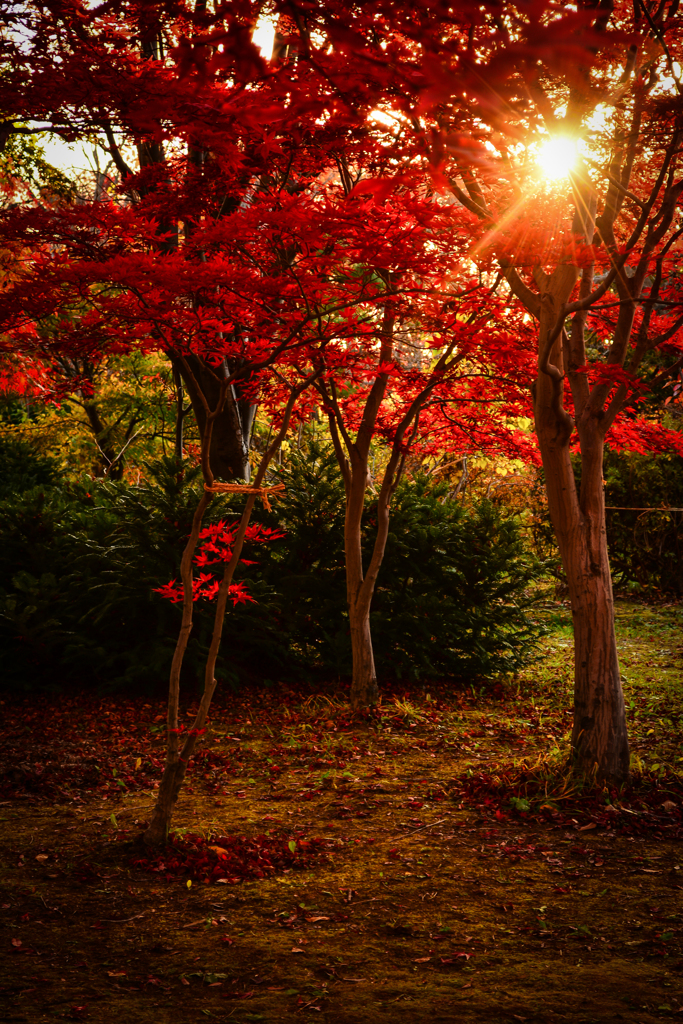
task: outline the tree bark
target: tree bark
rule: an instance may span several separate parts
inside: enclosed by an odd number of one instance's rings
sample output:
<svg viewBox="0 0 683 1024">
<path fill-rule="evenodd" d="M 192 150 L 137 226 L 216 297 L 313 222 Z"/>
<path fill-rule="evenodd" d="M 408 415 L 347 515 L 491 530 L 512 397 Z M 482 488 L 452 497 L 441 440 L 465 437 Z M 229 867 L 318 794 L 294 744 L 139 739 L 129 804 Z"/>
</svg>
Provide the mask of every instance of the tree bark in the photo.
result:
<svg viewBox="0 0 683 1024">
<path fill-rule="evenodd" d="M 228 391 L 223 408 L 214 423 L 211 439 L 210 463 L 215 476 L 225 480 L 242 479 L 248 482 L 250 478 L 249 458 L 251 431 L 253 425 L 255 406 L 240 397 L 235 386 L 231 386 Z M 187 373 L 182 361 L 177 361 L 177 366 L 190 399 L 200 435 L 203 436 L 206 424 L 206 410 L 198 389 L 202 391 L 209 408 L 215 408 L 220 388 L 220 379 L 204 362 L 195 356 L 187 356 L 185 360 L 192 372 L 191 378 Z"/>
<path fill-rule="evenodd" d="M 97 475 L 117 481 L 123 478 L 124 462 L 120 453 L 118 459 L 115 449 L 110 440 L 110 431 L 102 421 L 96 404 L 92 401 L 83 402 L 83 407 L 100 453 L 99 464 Z"/>
<path fill-rule="evenodd" d="M 371 707 L 377 704 L 379 699 L 379 692 L 375 667 L 368 609 L 358 608 L 349 602 L 349 615 L 353 670 L 350 703 L 354 708 Z"/>
<path fill-rule="evenodd" d="M 378 702 L 379 694 L 374 659 L 369 616 L 375 580 L 364 576 L 362 561 L 362 536 L 361 525 L 367 481 L 368 460 L 355 453 L 349 473 L 345 523 L 345 559 L 348 609 L 352 654 L 352 679 L 350 697 L 351 705 L 355 708 L 374 706 Z"/>
<path fill-rule="evenodd" d="M 180 750 L 179 710 L 180 672 L 192 627 L 193 611 L 192 580 L 192 562 L 198 541 L 204 513 L 211 499 L 211 492 L 205 490 L 195 512 L 192 530 L 184 551 L 181 563 L 181 574 L 184 589 L 183 618 L 171 669 L 167 721 L 167 752 L 166 763 L 151 820 L 143 838 L 148 845 L 162 845 L 167 841 L 173 814 L 187 770 L 188 763 L 194 753 L 199 736 L 204 732 L 212 699 L 216 688 L 215 668 L 223 632 L 227 601 L 235 570 L 239 563 L 247 530 L 256 498 L 271 460 L 286 435 L 296 399 L 312 381 L 312 376 L 291 390 L 279 432 L 262 457 L 254 483 L 254 493 L 248 495 L 236 535 L 230 560 L 225 564 L 223 577 L 218 590 L 213 633 L 205 667 L 203 693 L 196 716 Z M 208 486 L 212 486 L 214 481 L 207 453 L 210 448 L 210 431 L 221 410 L 226 391 L 225 385 L 214 410 L 204 409 L 207 425 L 203 446 L 203 472 Z"/>
<path fill-rule="evenodd" d="M 602 522 L 602 536 L 596 546 L 591 516 L 571 545 L 571 555 L 565 560 L 573 614 L 575 646 L 575 680 L 572 746 L 574 762 L 579 769 L 589 772 L 595 771 L 600 778 L 622 782 L 628 775 L 630 760 L 624 701 L 617 653 L 614 616 L 614 605 L 606 541 L 604 537 L 604 514 L 597 518 Z M 596 549 L 600 559 L 595 560 Z"/>
<path fill-rule="evenodd" d="M 629 750 L 624 703 L 616 646 L 614 606 L 606 538 L 604 498 L 602 483 L 604 428 L 599 413 L 592 415 L 588 409 L 578 422 L 582 464 L 581 489 L 578 493 L 571 460 L 570 443 L 574 423 L 562 407 L 566 337 L 561 329 L 553 341 L 562 304 L 567 301 L 573 286 L 572 267 L 559 267 L 542 288 L 540 313 L 539 372 L 534 394 L 535 423 L 543 461 L 549 510 L 568 583 L 574 628 L 575 650 L 575 686 L 572 752 L 575 767 L 605 780 L 623 781 L 629 772 Z"/>
<path fill-rule="evenodd" d="M 562 485 L 563 472 L 557 457 L 546 451 L 544 461 L 549 508 L 568 584 L 574 630 L 574 714 L 572 738 L 572 753 L 575 766 L 584 772 L 595 772 L 600 779 L 622 781 L 629 775 L 629 747 L 623 694 L 616 645 L 614 605 L 607 546 L 602 487 L 584 487 L 580 504 L 573 501 L 570 489 Z"/>
<path fill-rule="evenodd" d="M 174 436 L 174 455 L 177 466 L 182 467 L 184 444 L 184 420 L 191 407 L 184 407 L 184 396 L 182 379 L 178 367 L 174 365 L 173 370 L 173 378 L 176 391 L 176 412 Z"/>
<path fill-rule="evenodd" d="M 165 844 L 167 840 L 173 813 L 184 779 L 187 765 L 183 762 L 178 760 L 173 763 L 169 763 L 165 766 L 150 823 L 143 836 L 145 844 L 153 846 L 159 846 Z"/>
</svg>

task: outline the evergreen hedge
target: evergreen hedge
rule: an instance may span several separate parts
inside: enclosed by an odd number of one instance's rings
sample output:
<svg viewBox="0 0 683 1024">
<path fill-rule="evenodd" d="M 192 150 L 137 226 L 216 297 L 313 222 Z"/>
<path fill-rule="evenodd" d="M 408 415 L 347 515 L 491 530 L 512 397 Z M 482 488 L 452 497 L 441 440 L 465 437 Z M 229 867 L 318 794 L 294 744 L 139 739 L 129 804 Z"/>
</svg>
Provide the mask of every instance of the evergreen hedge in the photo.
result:
<svg viewBox="0 0 683 1024">
<path fill-rule="evenodd" d="M 64 683 L 164 690 L 180 618 L 180 608 L 159 597 L 153 589 L 178 576 L 179 558 L 198 496 L 197 472 L 186 467 L 180 478 L 173 459 L 148 467 L 146 483 L 136 486 L 117 482 L 57 483 L 44 464 L 37 486 L 24 453 L 23 463 L 0 501 L 0 641 L 5 685 L 22 688 Z M 401 484 L 393 502 L 391 528 L 371 617 L 378 673 L 384 679 L 474 678 L 515 670 L 532 658 L 540 628 L 528 615 L 542 567 L 524 548 L 515 520 L 484 501 L 469 508 L 445 498 L 445 490 L 422 478 Z M 284 539 L 244 552 L 255 563 L 238 571 L 257 603 L 229 609 L 217 674 L 229 683 L 275 681 L 330 682 L 350 675 L 350 655 L 343 561 L 344 496 L 333 454 L 317 445 L 292 457 L 281 475 L 288 489 L 268 513 L 257 507 L 254 518 L 285 531 Z M 185 668 L 185 684 L 198 686 L 213 620 L 213 605 L 199 601 Z M 243 497 L 216 500 L 208 519 L 214 522 L 237 514 Z M 365 511 L 367 556 L 374 533 L 375 502 L 370 495 Z"/>
</svg>

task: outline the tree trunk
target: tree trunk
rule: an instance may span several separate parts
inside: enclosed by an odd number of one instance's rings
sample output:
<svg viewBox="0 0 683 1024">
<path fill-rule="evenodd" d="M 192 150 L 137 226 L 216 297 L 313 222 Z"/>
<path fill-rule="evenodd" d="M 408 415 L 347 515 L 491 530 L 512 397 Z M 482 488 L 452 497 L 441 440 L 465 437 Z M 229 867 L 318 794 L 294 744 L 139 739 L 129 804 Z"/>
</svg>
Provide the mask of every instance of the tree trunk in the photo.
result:
<svg viewBox="0 0 683 1024">
<path fill-rule="evenodd" d="M 602 480 L 604 428 L 598 415 L 587 411 L 578 421 L 582 470 L 580 494 L 577 490 L 571 459 L 570 442 L 574 424 L 562 407 L 564 372 L 563 331 L 548 345 L 561 303 L 566 302 L 572 287 L 570 268 L 560 268 L 546 281 L 540 308 L 539 373 L 534 392 L 535 424 L 543 461 L 549 510 L 568 583 L 574 628 L 575 658 L 575 692 L 572 748 L 575 767 L 606 780 L 621 781 L 628 777 L 629 751 L 624 704 L 616 647 L 613 597 L 607 548 L 604 497 Z"/>
<path fill-rule="evenodd" d="M 373 550 L 365 573 L 363 569 L 362 548 L 362 521 L 365 495 L 368 484 L 370 444 L 388 380 L 388 374 L 379 373 L 367 399 L 355 444 L 348 437 L 335 395 L 333 407 L 323 387 L 321 391 L 328 404 L 328 414 L 333 444 L 344 483 L 346 498 L 345 523 L 345 563 L 348 607 L 352 652 L 352 675 L 350 702 L 354 709 L 371 707 L 378 703 L 379 695 L 370 628 L 370 610 L 378 575 L 384 556 L 389 530 L 390 502 L 402 474 L 406 456 L 414 439 L 422 406 L 429 396 L 437 377 L 413 400 L 397 427 L 390 457 L 384 471 L 377 504 L 377 528 Z M 394 321 L 393 309 L 388 304 L 383 319 L 383 338 L 380 360 L 380 366 L 391 358 Z M 405 435 L 412 423 L 414 430 L 406 444 Z M 437 372 L 442 373 L 443 356 L 437 365 Z"/>
<path fill-rule="evenodd" d="M 355 708 L 374 706 L 378 702 L 379 694 L 374 659 L 368 610 L 349 603 L 349 616 L 353 670 L 350 697 L 351 705 Z"/>
<path fill-rule="evenodd" d="M 144 834 L 144 842 L 149 845 L 156 846 L 166 844 L 173 813 L 185 775 L 187 766 L 181 760 L 165 766 L 150 823 Z"/>
<path fill-rule="evenodd" d="M 568 584 L 574 629 L 574 712 L 572 746 L 574 763 L 581 771 L 596 772 L 598 777 L 618 781 L 626 779 L 629 769 L 629 748 L 623 695 L 616 646 L 614 604 L 607 546 L 602 471 L 603 451 L 601 438 L 596 435 L 599 427 L 593 427 L 593 444 L 585 435 L 582 447 L 582 476 L 580 498 L 576 491 L 568 444 L 560 451 L 549 448 L 543 452 L 549 508 Z"/>
<path fill-rule="evenodd" d="M 184 443 L 184 423 L 185 417 L 189 411 L 190 407 L 184 408 L 184 396 L 182 379 L 178 367 L 173 365 L 173 378 L 176 390 L 176 413 L 174 437 L 174 454 L 175 460 L 179 467 L 182 467 Z"/>
<path fill-rule="evenodd" d="M 179 708 L 181 671 L 193 624 L 194 601 L 192 595 L 192 562 L 197 546 L 204 515 L 211 501 L 211 493 L 203 492 L 194 514 L 192 528 L 184 549 L 181 561 L 181 577 L 183 581 L 184 595 L 181 624 L 172 662 L 170 675 L 167 714 L 167 749 L 166 762 L 151 821 L 144 835 L 145 842 L 151 845 L 166 843 L 172 815 L 185 774 L 189 757 L 186 752 L 187 739 L 181 754 L 180 749 Z"/>
<path fill-rule="evenodd" d="M 212 700 L 217 684 L 215 669 L 222 636 L 228 597 L 235 571 L 239 563 L 248 527 L 258 491 L 263 484 L 270 461 L 286 435 L 296 399 L 315 377 L 310 377 L 292 390 L 285 409 L 281 426 L 275 438 L 262 456 L 253 486 L 255 491 L 248 496 L 235 537 L 231 558 L 225 565 L 217 596 L 213 633 L 205 667 L 203 693 L 195 719 L 180 750 L 179 706 L 180 686 L 180 672 L 192 627 L 193 613 L 192 584 L 192 562 L 196 549 L 204 513 L 211 499 L 211 492 L 204 492 L 195 512 L 192 529 L 181 560 L 181 574 L 184 589 L 183 618 L 171 668 L 167 720 L 167 750 L 166 763 L 151 820 L 144 834 L 144 842 L 150 845 L 161 845 L 167 841 L 173 814 L 189 763 L 200 735 L 204 732 Z M 220 410 L 226 393 L 224 389 L 213 412 L 205 412 L 208 425 L 203 441 L 204 456 L 210 445 L 210 431 Z M 213 487 L 213 477 L 204 459 L 205 476 Z"/>
<path fill-rule="evenodd" d="M 256 408 L 250 403 L 240 398 L 234 385 L 228 391 L 223 409 L 215 420 L 211 437 L 210 464 L 215 477 L 226 480 L 243 479 L 248 482 L 250 477 L 249 458 L 251 432 Z M 215 409 L 221 381 L 197 356 L 187 356 L 185 360 L 191 370 L 194 380 L 187 373 L 181 360 L 174 363 L 181 375 L 190 399 L 200 435 L 203 436 L 206 424 L 206 410 L 196 387 L 200 387 L 209 407 Z"/>
<path fill-rule="evenodd" d="M 585 539 L 589 529 L 584 527 L 575 538 L 565 564 L 569 586 L 574 627 L 575 663 L 574 713 L 572 737 L 573 758 L 577 767 L 587 772 L 596 771 L 598 777 L 621 782 L 629 775 L 629 748 L 615 634 L 613 597 L 606 544 L 603 537 L 600 561 L 596 564 L 592 556 L 593 545 Z"/>
<path fill-rule="evenodd" d="M 121 480 L 123 476 L 124 462 L 121 454 L 117 459 L 117 454 L 110 440 L 110 431 L 102 422 L 96 403 L 91 401 L 84 402 L 83 407 L 95 439 L 100 454 L 98 470 L 96 472 L 96 476 L 104 476 L 116 481 Z"/>
<path fill-rule="evenodd" d="M 361 526 L 367 477 L 367 460 L 354 453 L 348 481 L 345 526 L 345 559 L 347 590 L 347 600 L 352 652 L 352 677 L 350 701 L 353 708 L 374 706 L 379 698 L 370 627 L 369 616 L 374 582 L 364 577 L 362 561 L 362 541 Z"/>
<path fill-rule="evenodd" d="M 390 514 L 390 501 L 400 478 L 403 462 L 401 451 L 402 431 L 384 471 L 377 504 L 377 531 L 367 571 L 363 572 L 361 527 L 368 476 L 368 454 L 359 453 L 357 448 L 352 452 L 351 465 L 344 463 L 342 468 L 347 496 L 345 526 L 345 560 L 347 587 L 347 598 L 352 651 L 352 676 L 350 703 L 354 709 L 373 706 L 378 703 L 379 696 L 369 618 L 372 600 L 388 537 Z"/>
</svg>

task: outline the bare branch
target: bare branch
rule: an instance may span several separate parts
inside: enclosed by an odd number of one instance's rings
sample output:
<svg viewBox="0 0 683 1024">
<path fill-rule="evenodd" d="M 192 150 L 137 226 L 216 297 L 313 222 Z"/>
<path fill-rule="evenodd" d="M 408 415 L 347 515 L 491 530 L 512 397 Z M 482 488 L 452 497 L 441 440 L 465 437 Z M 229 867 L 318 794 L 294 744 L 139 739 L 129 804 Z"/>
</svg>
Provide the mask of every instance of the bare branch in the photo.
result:
<svg viewBox="0 0 683 1024">
<path fill-rule="evenodd" d="M 514 295 L 518 298 L 529 313 L 537 319 L 540 319 L 540 313 L 541 305 L 539 296 L 532 292 L 524 282 L 516 270 L 512 267 L 510 262 L 504 258 L 499 260 L 504 275 Z"/>
</svg>

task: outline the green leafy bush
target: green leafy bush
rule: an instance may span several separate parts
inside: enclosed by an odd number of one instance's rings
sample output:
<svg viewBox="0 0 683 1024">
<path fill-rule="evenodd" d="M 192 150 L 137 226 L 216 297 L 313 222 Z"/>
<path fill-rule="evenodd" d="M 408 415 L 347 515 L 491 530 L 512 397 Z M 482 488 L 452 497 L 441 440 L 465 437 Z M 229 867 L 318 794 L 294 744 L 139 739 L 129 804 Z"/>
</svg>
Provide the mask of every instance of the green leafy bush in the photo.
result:
<svg viewBox="0 0 683 1024">
<path fill-rule="evenodd" d="M 533 586 L 543 575 L 543 565 L 525 549 L 516 519 L 484 499 L 469 507 L 445 498 L 449 485 L 431 486 L 427 478 L 417 478 L 414 482 L 400 486 L 393 503 L 390 532 L 371 617 L 377 664 L 387 674 L 411 678 L 442 676 L 473 677 L 515 671 L 530 660 L 541 629 L 528 615 L 538 590 Z"/>
<path fill-rule="evenodd" d="M 51 487 L 59 476 L 59 467 L 57 462 L 50 457 L 36 452 L 30 443 L 6 434 L 0 442 L 0 501 L 34 487 Z"/>
<path fill-rule="evenodd" d="M 197 501 L 196 471 L 187 470 L 179 480 L 175 461 L 169 460 L 148 468 L 150 481 L 139 486 L 89 480 L 87 489 L 79 485 L 31 489 L 0 502 L 0 644 L 4 652 L 3 682 L 20 689 L 49 682 L 143 687 L 149 691 L 165 688 L 180 621 L 180 608 L 160 598 L 153 589 L 177 576 L 180 557 Z M 249 587 L 259 604 L 258 616 L 239 606 L 228 616 L 219 673 L 233 682 L 249 675 L 253 657 L 268 665 L 269 652 L 275 647 L 275 666 L 283 654 L 268 610 L 267 591 L 256 573 Z M 197 601 L 195 620 L 184 669 L 185 682 L 194 685 L 200 678 L 213 622 L 213 606 Z M 217 507 L 215 519 L 226 509 Z"/>
<path fill-rule="evenodd" d="M 197 472 L 186 470 L 180 478 L 174 460 L 148 467 L 148 481 L 136 486 L 112 482 L 33 487 L 0 501 L 0 640 L 4 653 L 4 684 L 17 687 L 66 682 L 164 690 L 180 621 L 180 607 L 160 598 L 155 588 L 177 577 L 180 556 L 198 496 Z M 473 677 L 515 669 L 531 657 L 539 630 L 528 617 L 533 583 L 543 570 L 524 549 L 515 521 L 485 501 L 469 508 L 445 499 L 445 490 L 421 479 L 401 485 L 393 504 L 391 531 L 373 608 L 372 625 L 378 671 L 383 678 Z M 343 556 L 344 494 L 333 454 L 316 444 L 292 458 L 282 477 L 287 490 L 270 513 L 257 508 L 256 519 L 286 531 L 284 539 L 244 552 L 251 563 L 238 571 L 257 603 L 229 609 L 217 675 L 231 683 L 283 679 L 317 681 L 348 676 L 351 667 Z M 199 600 L 184 671 L 185 686 L 199 685 L 213 623 L 214 605 Z M 207 522 L 233 518 L 245 499 L 235 496 L 214 501 Z M 365 510 L 366 559 L 374 537 L 375 502 L 369 499 Z"/>
<path fill-rule="evenodd" d="M 349 673 L 350 663 L 345 574 L 343 557 L 345 496 L 335 457 L 332 452 L 313 442 L 303 453 L 293 452 L 287 466 L 278 476 L 287 488 L 264 521 L 270 526 L 279 526 L 285 533 L 285 537 L 259 553 L 260 568 L 264 578 L 278 597 L 275 613 L 281 634 L 287 645 L 286 673 L 340 677 Z"/>
<path fill-rule="evenodd" d="M 646 455 L 607 451 L 605 458 L 605 493 L 607 533 L 611 566 L 615 585 L 621 589 L 646 596 L 674 595 L 680 598 L 683 594 L 683 511 L 657 511 L 658 508 L 683 509 L 683 457 L 672 455 Z"/>
<path fill-rule="evenodd" d="M 433 486 L 425 477 L 401 484 L 392 502 L 390 531 L 371 612 L 371 625 L 378 676 L 388 678 L 474 677 L 515 670 L 532 658 L 540 627 L 528 617 L 538 581 L 543 574 L 543 565 L 525 549 L 516 520 L 485 500 L 468 507 L 447 498 L 447 484 Z M 288 535 L 264 554 L 263 575 L 283 598 L 280 614 L 283 633 L 289 639 L 291 657 L 301 673 L 314 668 L 323 675 L 349 675 L 351 667 L 343 555 L 344 495 L 334 454 L 313 442 L 307 451 L 293 455 L 288 468 L 280 475 L 287 489 L 272 515 Z M 365 565 L 369 560 L 376 527 L 376 501 L 369 495 L 364 516 Z"/>
</svg>

